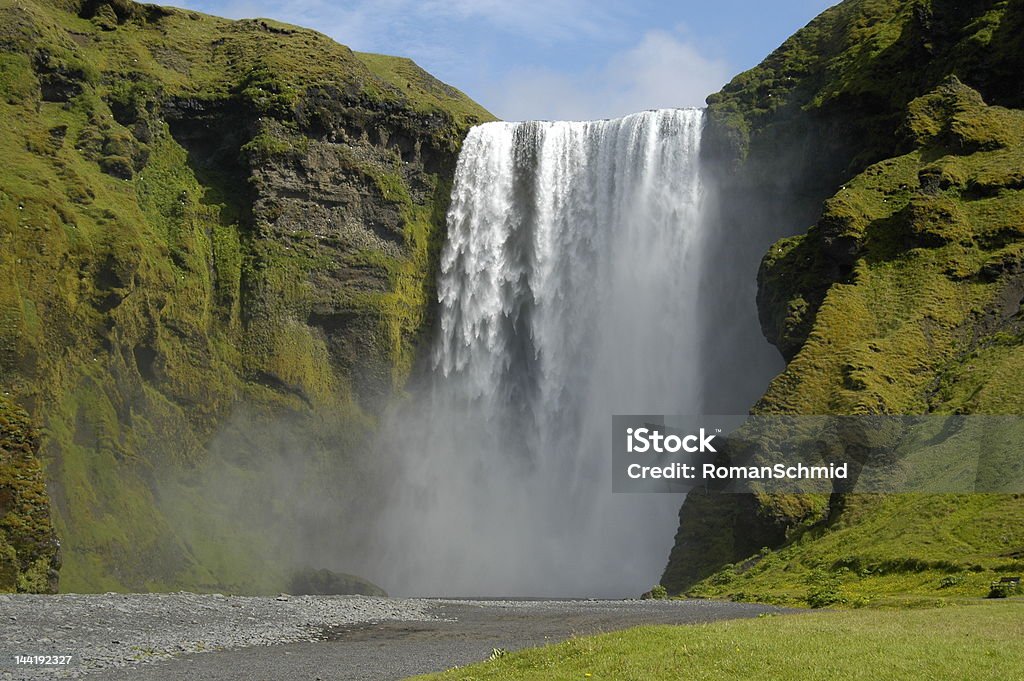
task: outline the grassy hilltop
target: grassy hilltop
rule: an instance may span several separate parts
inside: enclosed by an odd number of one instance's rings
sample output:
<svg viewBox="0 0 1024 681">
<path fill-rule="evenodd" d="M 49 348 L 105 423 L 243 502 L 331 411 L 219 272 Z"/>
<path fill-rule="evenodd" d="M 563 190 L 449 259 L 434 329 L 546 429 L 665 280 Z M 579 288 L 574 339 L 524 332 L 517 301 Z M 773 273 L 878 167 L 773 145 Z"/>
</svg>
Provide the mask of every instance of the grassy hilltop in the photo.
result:
<svg viewBox="0 0 1024 681">
<path fill-rule="evenodd" d="M 724 184 L 725 202 L 742 206 L 724 217 L 726 229 L 798 233 L 773 245 L 760 264 L 758 304 L 764 333 L 789 362 L 754 408 L 763 414 L 1016 414 L 1024 412 L 1024 314 L 1024 110 L 1024 6 L 1017 2 L 930 0 L 848 0 L 823 13 L 752 70 L 740 75 L 709 100 L 708 158 Z M 723 497 L 691 495 L 682 509 L 680 531 L 663 581 L 675 592 L 802 604 L 862 604 L 903 592 L 933 598 L 985 595 L 995 576 L 1024 573 L 1024 497 L 1017 495 L 937 496 L 795 496 Z"/>
<path fill-rule="evenodd" d="M 457 151 L 468 127 L 491 116 L 460 92 L 432 78 L 407 59 L 357 54 L 316 32 L 261 19 L 235 21 L 122 0 L 0 0 L 0 312 L 0 391 L 25 408 L 41 430 L 38 455 L 47 476 L 54 528 L 63 542 L 62 590 L 284 589 L 289 556 L 315 540 L 288 531 L 311 504 L 343 513 L 344 486 L 359 483 L 347 457 L 363 445 L 382 403 L 403 384 L 430 314 L 434 269 Z M 25 570 L 40 557 L 14 556 L 0 537 L 0 591 L 26 588 Z M 4 525 L 36 522 L 39 536 L 50 534 L 48 515 L 3 507 Z M 251 521 L 218 525 L 215 516 Z"/>
</svg>

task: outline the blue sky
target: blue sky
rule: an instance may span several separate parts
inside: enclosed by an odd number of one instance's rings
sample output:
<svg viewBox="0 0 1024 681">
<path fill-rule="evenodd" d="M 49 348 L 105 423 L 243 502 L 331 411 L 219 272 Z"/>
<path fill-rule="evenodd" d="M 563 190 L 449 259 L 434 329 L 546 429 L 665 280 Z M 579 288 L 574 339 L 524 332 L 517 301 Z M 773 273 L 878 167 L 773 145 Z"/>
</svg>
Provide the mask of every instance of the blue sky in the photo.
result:
<svg viewBox="0 0 1024 681">
<path fill-rule="evenodd" d="M 731 76 L 756 64 L 785 39 L 835 0 L 712 0 L 610 2 L 567 0 L 178 0 L 177 5 L 232 18 L 266 17 L 314 28 L 357 50 L 407 56 L 444 81 L 458 87 L 503 119 L 586 119 L 618 116 L 634 111 L 662 107 L 701 106 L 706 95 L 719 89 Z"/>
</svg>

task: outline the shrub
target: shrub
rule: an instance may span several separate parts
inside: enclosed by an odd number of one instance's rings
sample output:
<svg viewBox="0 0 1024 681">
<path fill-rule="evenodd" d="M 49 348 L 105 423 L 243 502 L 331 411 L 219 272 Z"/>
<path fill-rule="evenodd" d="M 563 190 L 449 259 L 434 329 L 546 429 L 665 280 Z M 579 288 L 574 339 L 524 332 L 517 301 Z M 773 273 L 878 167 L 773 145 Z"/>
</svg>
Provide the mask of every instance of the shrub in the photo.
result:
<svg viewBox="0 0 1024 681">
<path fill-rule="evenodd" d="M 841 582 L 835 575 L 822 571 L 816 571 L 810 577 L 808 581 L 811 587 L 805 601 L 813 608 L 820 608 L 839 603 L 844 603 L 845 599 L 841 592 Z"/>
<path fill-rule="evenodd" d="M 668 598 L 668 594 L 666 588 L 660 584 L 655 586 L 650 590 L 641 595 L 641 600 L 658 599 L 664 599 Z"/>
<path fill-rule="evenodd" d="M 824 587 L 813 591 L 807 597 L 807 602 L 813 608 L 821 608 L 838 603 L 845 602 L 837 587 Z"/>
<path fill-rule="evenodd" d="M 990 587 L 990 591 L 987 598 L 1007 598 L 1018 593 L 1020 590 L 1019 582 L 1006 582 L 1001 581 L 997 582 L 993 582 Z"/>
<path fill-rule="evenodd" d="M 962 575 L 956 574 L 958 575 L 949 575 L 942 578 L 939 582 L 939 588 L 944 589 L 949 588 L 963 584 L 966 578 Z"/>
</svg>

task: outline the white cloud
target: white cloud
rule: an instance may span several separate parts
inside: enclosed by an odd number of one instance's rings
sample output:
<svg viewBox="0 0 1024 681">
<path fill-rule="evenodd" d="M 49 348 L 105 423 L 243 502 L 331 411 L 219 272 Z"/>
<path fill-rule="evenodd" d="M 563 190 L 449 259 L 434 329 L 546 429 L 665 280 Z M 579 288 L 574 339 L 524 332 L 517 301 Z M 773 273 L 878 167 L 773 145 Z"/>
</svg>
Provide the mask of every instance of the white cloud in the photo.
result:
<svg viewBox="0 0 1024 681">
<path fill-rule="evenodd" d="M 270 17 L 290 23 L 318 28 L 347 44 L 358 44 L 364 49 L 386 37 L 416 37 L 426 26 L 457 22 L 474 21 L 502 31 L 536 41 L 548 42 L 573 38 L 606 36 L 620 14 L 582 0 L 427 0 L 358 0 L 334 3 L 330 0 L 178 0 L 181 6 L 233 18 L 256 17 Z"/>
<path fill-rule="evenodd" d="M 552 69 L 515 71 L 485 93 L 485 102 L 495 114 L 507 120 L 542 119 L 586 119 L 614 117 L 645 109 L 702 106 L 707 95 L 718 90 L 729 78 L 731 70 L 726 62 L 703 56 L 693 45 L 673 33 L 656 29 L 645 34 L 636 46 L 612 55 L 600 71 L 581 74 L 563 73 Z"/>
<path fill-rule="evenodd" d="M 615 23 L 616 15 L 607 8 L 586 0 L 519 0 L 512 2 L 505 0 L 425 0 L 418 4 L 418 12 L 427 16 L 439 16 L 462 20 L 479 19 L 495 27 L 536 40 L 552 40 L 583 36 L 604 36 Z"/>
</svg>

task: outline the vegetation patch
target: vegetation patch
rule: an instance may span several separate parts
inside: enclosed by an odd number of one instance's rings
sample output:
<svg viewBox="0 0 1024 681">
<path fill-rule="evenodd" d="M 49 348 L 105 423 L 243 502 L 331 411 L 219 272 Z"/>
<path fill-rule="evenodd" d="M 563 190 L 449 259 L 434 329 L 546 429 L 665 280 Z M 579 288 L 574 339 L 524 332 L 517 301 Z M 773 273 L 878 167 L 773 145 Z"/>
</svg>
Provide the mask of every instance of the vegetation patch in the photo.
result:
<svg viewBox="0 0 1024 681">
<path fill-rule="evenodd" d="M 610 679 L 638 681 L 680 679 L 737 680 L 762 677 L 809 679 L 877 679 L 963 678 L 1000 680 L 1019 677 L 1024 671 L 1017 644 L 1024 633 L 1023 602 L 1009 602 L 935 609 L 850 611 L 764 617 L 702 625 L 643 627 L 589 637 L 574 638 L 563 643 L 490 657 L 487 661 L 416 679 L 459 679 L 464 680 L 505 679 L 528 680 Z"/>
<path fill-rule="evenodd" d="M 760 414 L 1017 414 L 1024 397 L 1018 376 L 1024 365 L 1022 312 L 1024 195 L 1020 171 L 1024 125 L 1020 92 L 1022 12 L 1007 3 L 966 4 L 943 0 L 902 3 L 885 0 L 850 0 L 827 10 L 752 70 L 740 75 L 710 99 L 703 151 L 722 185 L 723 205 L 768 206 L 765 219 L 750 209 L 732 219 L 749 231 L 779 229 L 768 221 L 791 221 L 790 235 L 769 248 L 758 274 L 761 328 L 789 362 L 753 409 Z M 675 593 L 811 605 L 855 605 L 903 598 L 982 598 L 1005 572 L 1004 554 L 1015 543 L 1024 520 L 1024 501 L 1011 495 L 860 497 L 836 494 L 805 501 L 819 506 L 817 514 L 772 495 L 714 500 L 693 495 L 685 502 L 675 549 L 662 581 Z"/>
<path fill-rule="evenodd" d="M 257 485 L 272 497 L 285 469 L 309 483 L 302 493 L 344 507 L 342 491 L 359 480 L 348 454 L 365 448 L 376 412 L 410 372 L 425 325 L 447 197 L 446 180 L 469 125 L 492 117 L 459 92 L 434 80 L 407 60 L 358 55 L 314 31 L 266 20 L 229 21 L 189 11 L 128 2 L 53 3 L 0 0 L 0 138 L 8 152 L 0 180 L 0 386 L 41 425 L 40 450 L 57 532 L 63 542 L 63 588 L 78 591 L 189 589 L 273 592 L 283 590 L 303 547 L 288 542 L 288 518 L 301 510 L 235 503 L 249 514 L 234 513 L 224 490 Z M 296 435 L 291 445 L 247 441 L 224 446 L 248 417 Z M 374 268 L 350 267 L 359 252 Z"/>
</svg>

